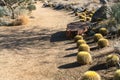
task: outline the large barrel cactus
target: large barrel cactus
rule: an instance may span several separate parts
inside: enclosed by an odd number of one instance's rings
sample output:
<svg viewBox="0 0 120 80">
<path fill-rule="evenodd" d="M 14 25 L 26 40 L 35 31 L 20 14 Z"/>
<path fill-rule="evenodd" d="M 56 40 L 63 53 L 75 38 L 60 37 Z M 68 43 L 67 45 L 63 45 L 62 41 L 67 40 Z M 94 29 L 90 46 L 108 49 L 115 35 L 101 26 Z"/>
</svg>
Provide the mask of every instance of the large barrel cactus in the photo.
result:
<svg viewBox="0 0 120 80">
<path fill-rule="evenodd" d="M 82 52 L 78 52 L 77 57 L 77 62 L 83 65 L 87 64 L 91 64 L 92 62 L 92 58 L 90 53 L 85 51 L 80 51 Z"/>
<path fill-rule="evenodd" d="M 93 71 L 88 71 L 86 72 L 85 72 L 82 78 L 82 80 L 101 80 L 101 78 L 99 74 L 97 72 Z"/>
</svg>

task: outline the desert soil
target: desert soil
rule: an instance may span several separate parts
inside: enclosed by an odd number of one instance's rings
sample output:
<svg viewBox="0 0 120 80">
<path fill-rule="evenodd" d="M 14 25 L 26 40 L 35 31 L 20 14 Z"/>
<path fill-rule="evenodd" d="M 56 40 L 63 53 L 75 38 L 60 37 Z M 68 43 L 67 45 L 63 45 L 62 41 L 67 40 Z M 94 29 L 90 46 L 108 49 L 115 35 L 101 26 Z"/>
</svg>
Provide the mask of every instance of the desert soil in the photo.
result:
<svg viewBox="0 0 120 80">
<path fill-rule="evenodd" d="M 67 40 L 65 36 L 65 33 L 66 25 L 71 22 L 76 21 L 74 15 L 70 15 L 70 12 L 53 10 L 49 8 L 42 8 L 42 3 L 38 3 L 37 6 L 37 10 L 36 10 L 31 14 L 30 21 L 28 25 L 21 26 L 5 27 L 6 26 L 0 27 L 0 80 L 79 80 L 85 71 L 90 70 L 88 69 L 93 70 L 95 69 L 103 78 L 103 79 L 108 80 L 112 77 L 113 72 L 116 68 L 111 68 L 106 71 L 106 69 L 104 66 L 104 55 L 105 55 L 109 54 L 109 50 L 112 48 L 108 49 L 104 48 L 106 49 L 97 50 L 93 48 L 92 55 L 94 58 L 93 64 L 91 65 L 80 66 L 76 61 L 76 55 L 77 51 L 76 44 L 71 40 Z M 107 50 L 108 54 L 104 54 L 104 50 Z M 97 64 L 100 63 L 102 64 Z"/>
</svg>

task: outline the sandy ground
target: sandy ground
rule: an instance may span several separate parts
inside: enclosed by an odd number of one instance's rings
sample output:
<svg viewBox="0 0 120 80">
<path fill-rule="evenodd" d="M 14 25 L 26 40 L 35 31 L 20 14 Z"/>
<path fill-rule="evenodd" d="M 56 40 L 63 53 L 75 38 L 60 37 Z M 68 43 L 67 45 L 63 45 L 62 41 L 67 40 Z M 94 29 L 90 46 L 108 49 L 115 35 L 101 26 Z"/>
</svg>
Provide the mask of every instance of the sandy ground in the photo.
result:
<svg viewBox="0 0 120 80">
<path fill-rule="evenodd" d="M 24 26 L 5 27 L 0 27 L 0 80 L 53 80 L 57 71 L 56 57 L 58 54 L 62 54 L 61 49 L 62 48 L 63 50 L 63 47 L 61 43 L 59 43 L 55 44 L 54 41 L 56 41 L 56 36 L 54 38 L 54 35 L 56 32 L 63 31 L 65 30 L 66 26 L 69 22 L 74 21 L 74 18 L 67 14 L 69 14 L 69 13 L 62 11 L 56 11 L 48 8 L 44 8 L 40 7 L 43 5 L 40 3 L 38 3 L 37 8 L 37 10 L 33 12 L 32 17 L 29 24 Z M 57 37 L 59 38 L 63 36 L 58 35 Z"/>
<path fill-rule="evenodd" d="M 80 80 L 80 79 L 85 71 L 91 70 L 95 70 L 96 71 L 101 75 L 102 79 L 103 80 L 112 80 L 111 77 L 113 77 L 114 72 L 116 69 L 115 67 L 111 67 L 107 69 L 105 66 L 105 59 L 106 55 L 110 54 L 113 49 L 113 48 L 109 47 L 105 48 L 98 50 L 100 49 L 93 48 L 98 45 L 96 43 L 88 42 L 88 46 L 89 45 L 92 47 L 91 54 L 93 57 L 93 61 L 92 65 L 85 65 L 81 66 L 77 63 L 76 62 L 76 54 L 78 50 L 77 51 L 76 44 L 71 40 L 66 40 L 65 33 L 66 26 L 69 22 L 76 21 L 75 17 L 72 15 L 70 15 L 70 12 L 61 11 L 56 11 L 49 8 L 41 8 L 42 4 L 38 2 L 37 6 L 37 10 L 36 10 L 31 14 L 30 23 L 27 25 L 22 26 L 6 27 L 0 27 L 0 80 Z"/>
</svg>

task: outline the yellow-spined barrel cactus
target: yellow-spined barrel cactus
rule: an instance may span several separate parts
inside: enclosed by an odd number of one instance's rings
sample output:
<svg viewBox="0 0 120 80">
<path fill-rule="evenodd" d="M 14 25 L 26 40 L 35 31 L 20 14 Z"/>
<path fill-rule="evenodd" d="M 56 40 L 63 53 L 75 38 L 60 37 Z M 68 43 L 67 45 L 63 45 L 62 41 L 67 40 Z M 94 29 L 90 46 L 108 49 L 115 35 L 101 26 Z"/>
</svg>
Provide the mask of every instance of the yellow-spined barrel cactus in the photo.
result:
<svg viewBox="0 0 120 80">
<path fill-rule="evenodd" d="M 86 17 L 87 22 L 88 21 L 91 21 L 91 18 L 90 17 Z"/>
<path fill-rule="evenodd" d="M 83 51 L 79 52 L 78 51 L 77 58 L 77 62 L 81 64 L 81 65 L 90 64 L 92 63 L 92 58 L 89 52 Z"/>
<path fill-rule="evenodd" d="M 96 41 L 96 42 L 100 39 L 104 37 L 99 33 L 96 33 L 94 36 L 94 41 Z"/>
<path fill-rule="evenodd" d="M 81 44 L 78 49 L 78 51 L 85 51 L 90 52 L 90 48 L 89 45 L 85 44 Z"/>
<path fill-rule="evenodd" d="M 120 69 L 117 69 L 119 70 L 115 70 L 117 71 L 115 72 L 113 80 L 120 80 Z"/>
<path fill-rule="evenodd" d="M 76 35 L 74 38 L 74 40 L 75 42 L 79 40 L 83 40 L 83 37 L 79 35 Z"/>
<path fill-rule="evenodd" d="M 119 61 L 119 57 L 117 55 L 113 54 L 109 55 L 106 57 L 106 62 L 107 66 L 116 66 L 117 65 Z"/>
<path fill-rule="evenodd" d="M 78 40 L 77 43 L 77 47 L 78 47 L 82 44 L 86 44 L 86 41 L 84 40 Z"/>
<path fill-rule="evenodd" d="M 108 46 L 109 45 L 109 41 L 106 39 L 102 38 L 98 40 L 100 41 L 96 42 L 98 43 L 98 47 L 102 48 Z"/>
<path fill-rule="evenodd" d="M 99 32 L 104 36 L 107 35 L 108 31 L 106 28 L 100 28 Z"/>
<path fill-rule="evenodd" d="M 101 76 L 97 73 L 94 71 L 89 71 L 85 72 L 82 78 L 82 80 L 101 80 Z"/>
</svg>

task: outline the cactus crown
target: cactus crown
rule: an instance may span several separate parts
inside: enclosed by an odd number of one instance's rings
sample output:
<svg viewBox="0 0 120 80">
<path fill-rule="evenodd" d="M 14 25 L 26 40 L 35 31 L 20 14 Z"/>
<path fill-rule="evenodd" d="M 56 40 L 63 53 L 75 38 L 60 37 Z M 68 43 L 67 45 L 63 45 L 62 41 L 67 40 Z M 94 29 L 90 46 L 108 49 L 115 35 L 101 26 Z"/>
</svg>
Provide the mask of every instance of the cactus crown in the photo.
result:
<svg viewBox="0 0 120 80">
<path fill-rule="evenodd" d="M 78 35 L 76 35 L 74 39 L 75 39 L 75 42 L 79 40 L 82 40 L 84 38 L 82 36 Z"/>
<path fill-rule="evenodd" d="M 101 80 L 101 78 L 99 74 L 94 71 L 87 71 L 84 75 L 82 79 L 83 80 Z"/>
<path fill-rule="evenodd" d="M 84 40 L 78 40 L 77 43 L 78 45 L 82 44 L 86 44 L 86 41 Z"/>
<path fill-rule="evenodd" d="M 86 44 L 81 44 L 79 47 L 78 51 L 88 51 L 89 52 L 90 51 L 90 47 Z"/>
<path fill-rule="evenodd" d="M 117 69 L 119 70 L 115 70 L 117 71 L 115 72 L 113 80 L 120 80 L 120 69 Z"/>
<path fill-rule="evenodd" d="M 94 41 L 98 41 L 100 39 L 104 37 L 99 33 L 96 33 L 94 36 Z"/>
<path fill-rule="evenodd" d="M 99 38 L 98 45 L 98 46 L 102 48 L 108 46 L 109 45 L 109 41 L 107 39 L 101 38 L 100 40 Z"/>
<path fill-rule="evenodd" d="M 100 28 L 99 32 L 103 35 L 105 35 L 103 36 L 107 35 L 108 32 L 106 28 Z"/>
<path fill-rule="evenodd" d="M 77 61 L 81 64 L 88 64 L 92 63 L 92 58 L 89 52 L 83 51 L 79 52 L 78 51 L 77 57 Z"/>
<path fill-rule="evenodd" d="M 119 57 L 118 56 L 113 54 L 114 55 L 108 55 L 106 60 L 109 61 L 110 60 L 115 61 L 119 61 Z"/>
</svg>

